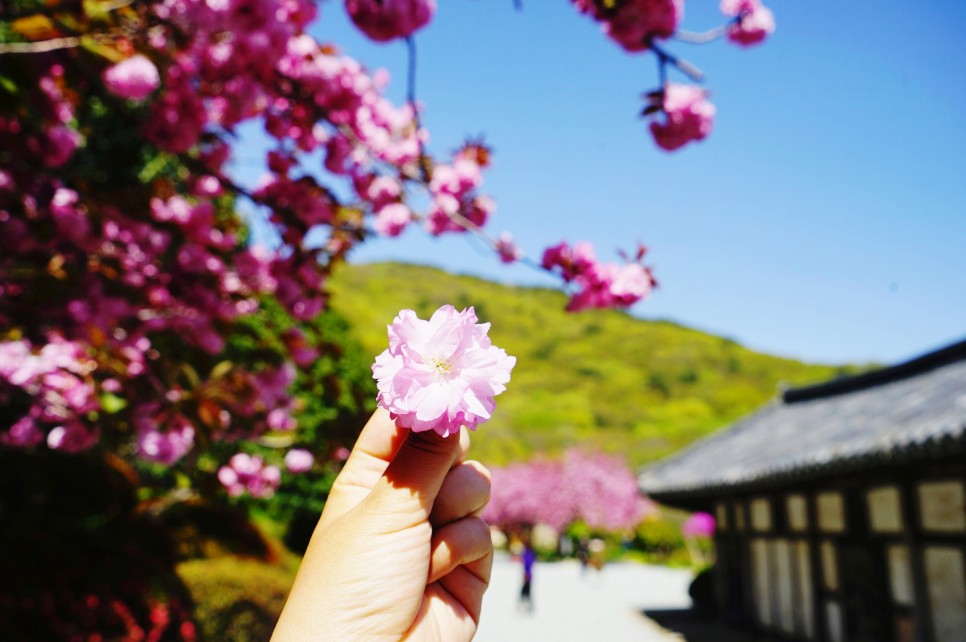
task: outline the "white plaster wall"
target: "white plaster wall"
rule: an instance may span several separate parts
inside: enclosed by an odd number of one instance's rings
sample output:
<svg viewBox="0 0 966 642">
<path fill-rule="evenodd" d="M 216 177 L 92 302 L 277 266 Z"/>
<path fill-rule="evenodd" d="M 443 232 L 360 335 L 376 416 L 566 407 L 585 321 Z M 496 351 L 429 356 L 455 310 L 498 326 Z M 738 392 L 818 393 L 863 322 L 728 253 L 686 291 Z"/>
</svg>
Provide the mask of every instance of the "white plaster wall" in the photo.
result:
<svg viewBox="0 0 966 642">
<path fill-rule="evenodd" d="M 964 577 L 964 562 L 962 553 L 958 548 L 937 546 L 929 546 L 925 548 L 924 558 L 934 635 L 936 642 L 962 642 L 966 637 L 966 581 Z"/>
<path fill-rule="evenodd" d="M 716 503 L 715 511 L 716 517 L 716 527 L 721 530 L 728 530 L 730 526 L 728 518 L 727 502 L 722 501 Z"/>
<path fill-rule="evenodd" d="M 769 626 L 773 623 L 771 609 L 771 574 L 769 569 L 767 543 L 765 539 L 751 539 L 750 547 L 753 583 L 753 593 L 760 622 Z"/>
<path fill-rule="evenodd" d="M 775 564 L 774 570 L 779 613 L 777 617 L 779 628 L 786 633 L 794 633 L 795 627 L 795 611 L 793 599 L 792 551 L 790 542 L 786 539 L 776 539 L 771 542 Z"/>
<path fill-rule="evenodd" d="M 966 531 L 966 491 L 960 481 L 925 482 L 919 485 L 919 492 L 922 528 L 928 531 L 945 532 L 961 532 Z"/>
<path fill-rule="evenodd" d="M 807 514 L 807 499 L 802 495 L 789 495 L 787 498 L 787 507 L 789 526 L 792 531 L 799 532 L 805 531 L 808 525 Z"/>
<path fill-rule="evenodd" d="M 898 533 L 903 531 L 904 523 L 901 507 L 900 496 L 898 488 L 894 486 L 887 486 L 868 490 L 867 498 L 871 530 L 875 533 Z"/>
<path fill-rule="evenodd" d="M 772 518 L 770 502 L 767 498 L 757 498 L 752 500 L 750 505 L 751 511 L 751 523 L 754 530 L 764 532 L 770 531 L 772 527 Z"/>
<path fill-rule="evenodd" d="M 844 642 L 844 625 L 842 617 L 842 610 L 839 603 L 835 601 L 830 600 L 825 602 L 826 628 L 826 637 L 829 642 Z"/>
<path fill-rule="evenodd" d="M 798 594 L 798 605 L 797 618 L 807 638 L 812 639 L 815 634 L 813 587 L 811 568 L 810 546 L 807 541 L 801 540 L 796 543 L 795 548 L 797 560 Z"/>
<path fill-rule="evenodd" d="M 910 606 L 914 605 L 915 593 L 911 570 L 910 550 L 908 546 L 902 545 L 890 545 L 887 549 L 888 570 L 890 582 L 890 590 L 894 603 Z"/>
<path fill-rule="evenodd" d="M 818 523 L 820 530 L 827 532 L 839 533 L 845 531 L 845 517 L 844 500 L 841 493 L 833 491 L 819 493 L 816 498 L 817 503 Z"/>
<path fill-rule="evenodd" d="M 823 584 L 827 590 L 837 591 L 839 584 L 838 578 L 837 555 L 837 551 L 835 545 L 832 541 L 826 540 L 821 542 L 820 547 L 821 562 L 823 577 Z"/>
</svg>

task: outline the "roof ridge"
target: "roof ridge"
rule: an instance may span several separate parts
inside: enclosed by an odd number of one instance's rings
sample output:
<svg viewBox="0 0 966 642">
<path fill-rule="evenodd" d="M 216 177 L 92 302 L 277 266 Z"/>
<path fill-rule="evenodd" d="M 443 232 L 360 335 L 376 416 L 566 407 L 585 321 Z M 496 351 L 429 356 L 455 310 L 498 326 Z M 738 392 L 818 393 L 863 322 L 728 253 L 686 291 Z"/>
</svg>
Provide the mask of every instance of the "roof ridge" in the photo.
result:
<svg viewBox="0 0 966 642">
<path fill-rule="evenodd" d="M 834 396 L 874 387 L 920 374 L 966 359 L 966 339 L 957 342 L 901 363 L 856 375 L 801 388 L 787 389 L 782 392 L 782 401 L 787 404 Z"/>
</svg>

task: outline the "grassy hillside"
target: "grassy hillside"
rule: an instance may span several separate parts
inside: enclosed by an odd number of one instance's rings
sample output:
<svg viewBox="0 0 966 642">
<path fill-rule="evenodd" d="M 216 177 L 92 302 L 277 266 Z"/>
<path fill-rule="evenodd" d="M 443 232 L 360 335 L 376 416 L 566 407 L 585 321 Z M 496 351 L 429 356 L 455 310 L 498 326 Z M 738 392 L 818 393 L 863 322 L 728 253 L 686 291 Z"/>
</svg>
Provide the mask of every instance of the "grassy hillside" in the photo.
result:
<svg viewBox="0 0 966 642">
<path fill-rule="evenodd" d="M 401 308 L 413 308 L 423 319 L 446 302 L 460 308 L 473 305 L 482 321 L 492 321 L 492 341 L 519 359 L 507 392 L 497 398 L 497 413 L 474 437 L 473 456 L 492 465 L 523 459 L 537 452 L 554 453 L 578 443 L 627 456 L 633 466 L 658 459 L 762 405 L 775 395 L 779 383 L 794 385 L 826 380 L 848 369 L 809 364 L 750 351 L 735 342 L 665 321 L 643 321 L 617 311 L 564 312 L 565 295 L 551 289 L 510 287 L 470 277 L 454 275 L 426 267 L 397 264 L 346 265 L 332 280 L 333 307 L 351 322 L 358 339 L 373 358 L 387 346 L 386 327 Z"/>
</svg>

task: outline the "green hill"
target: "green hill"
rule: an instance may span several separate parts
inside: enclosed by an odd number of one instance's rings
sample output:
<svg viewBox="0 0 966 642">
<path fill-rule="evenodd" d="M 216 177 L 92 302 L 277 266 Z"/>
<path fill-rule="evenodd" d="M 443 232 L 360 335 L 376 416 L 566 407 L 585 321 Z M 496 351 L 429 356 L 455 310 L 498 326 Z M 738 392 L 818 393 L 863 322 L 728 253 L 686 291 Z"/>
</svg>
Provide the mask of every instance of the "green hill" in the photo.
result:
<svg viewBox="0 0 966 642">
<path fill-rule="evenodd" d="M 492 322 L 492 342 L 518 358 L 507 393 L 497 398 L 497 413 L 474 436 L 473 456 L 494 466 L 526 458 L 537 452 L 555 453 L 577 443 L 626 455 L 633 466 L 658 459 L 753 410 L 774 396 L 779 384 L 799 385 L 829 379 L 855 368 L 807 364 L 794 360 L 753 352 L 730 340 L 664 321 L 645 321 L 617 311 L 564 312 L 565 294 L 551 289 L 506 286 L 472 277 L 455 275 L 431 268 L 401 264 L 346 265 L 332 278 L 333 307 L 351 322 L 356 337 L 372 358 L 387 347 L 386 327 L 401 308 L 413 308 L 423 319 L 446 302 L 460 308 L 473 305 L 481 321 Z"/>
</svg>

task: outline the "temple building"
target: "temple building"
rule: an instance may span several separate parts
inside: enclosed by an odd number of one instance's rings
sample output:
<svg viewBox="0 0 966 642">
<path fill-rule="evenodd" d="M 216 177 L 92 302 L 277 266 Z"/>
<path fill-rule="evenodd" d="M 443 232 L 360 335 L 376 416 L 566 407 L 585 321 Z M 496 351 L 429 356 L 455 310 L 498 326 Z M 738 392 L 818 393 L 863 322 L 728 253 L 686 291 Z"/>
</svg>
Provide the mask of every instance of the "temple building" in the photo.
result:
<svg viewBox="0 0 966 642">
<path fill-rule="evenodd" d="M 639 478 L 642 491 L 663 504 L 708 512 L 716 516 L 716 562 L 712 572 L 717 616 L 729 625 L 761 631 L 781 639 L 837 642 L 966 642 L 966 345 L 963 341 L 904 363 L 811 387 L 789 390 L 757 412 L 644 470 Z"/>
</svg>

